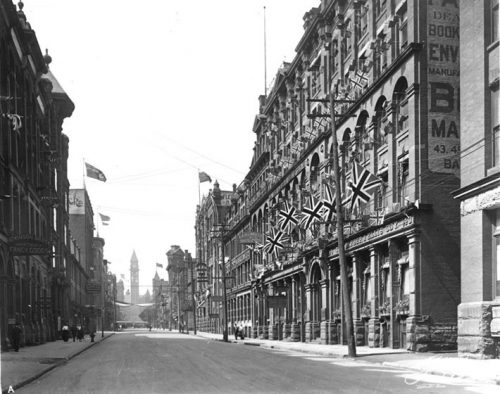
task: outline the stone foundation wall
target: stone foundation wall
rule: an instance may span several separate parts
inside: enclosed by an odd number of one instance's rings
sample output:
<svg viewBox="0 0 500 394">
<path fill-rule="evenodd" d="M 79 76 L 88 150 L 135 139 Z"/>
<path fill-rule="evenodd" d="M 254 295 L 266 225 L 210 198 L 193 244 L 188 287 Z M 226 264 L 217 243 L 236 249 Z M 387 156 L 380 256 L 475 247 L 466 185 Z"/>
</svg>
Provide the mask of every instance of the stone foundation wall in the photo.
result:
<svg viewBox="0 0 500 394">
<path fill-rule="evenodd" d="M 380 324 L 378 319 L 376 318 L 370 318 L 369 323 L 368 345 L 370 348 L 379 347 L 380 339 Z"/>
<path fill-rule="evenodd" d="M 354 334 L 356 345 L 357 346 L 363 346 L 365 345 L 364 341 L 365 333 L 364 321 L 362 320 L 355 320 L 354 323 Z"/>
<path fill-rule="evenodd" d="M 300 342 L 301 338 L 300 337 L 300 323 L 293 323 L 290 325 L 291 329 L 291 340 L 295 342 Z"/>
<path fill-rule="evenodd" d="M 500 358 L 500 338 L 493 337 L 491 334 L 491 323 L 493 319 L 492 309 L 497 307 L 499 303 L 485 302 L 461 303 L 458 308 L 458 350 L 459 356 L 480 359 L 485 359 Z"/>
<path fill-rule="evenodd" d="M 421 318 L 417 316 L 413 316 L 406 319 L 406 328 L 407 350 L 419 352 L 436 351 L 448 351 L 457 349 L 457 325 L 453 324 L 439 323 L 434 323 L 428 318 Z"/>
</svg>

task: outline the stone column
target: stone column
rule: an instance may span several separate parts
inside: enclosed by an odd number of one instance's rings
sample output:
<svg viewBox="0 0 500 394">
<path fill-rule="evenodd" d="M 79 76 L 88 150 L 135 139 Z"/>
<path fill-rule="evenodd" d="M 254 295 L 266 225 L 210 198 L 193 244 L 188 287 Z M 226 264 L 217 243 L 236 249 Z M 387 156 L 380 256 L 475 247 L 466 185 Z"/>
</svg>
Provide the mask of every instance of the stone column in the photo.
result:
<svg viewBox="0 0 500 394">
<path fill-rule="evenodd" d="M 325 344 L 329 343 L 328 340 L 329 335 L 328 334 L 328 330 L 329 326 L 328 322 L 329 310 L 330 310 L 329 305 L 329 294 L 328 290 L 329 286 L 329 279 L 324 279 L 319 282 L 321 293 L 321 297 L 322 303 L 320 325 L 320 337 L 321 343 Z"/>
<path fill-rule="evenodd" d="M 409 269 L 408 276 L 410 291 L 409 300 L 409 315 L 406 321 L 406 336 L 407 348 L 408 350 L 417 351 L 424 348 L 424 345 L 417 345 L 419 341 L 422 342 L 427 342 L 428 335 L 426 327 L 418 327 L 418 322 L 420 319 L 421 311 L 421 307 L 420 303 L 421 295 L 418 291 L 420 284 L 419 273 L 421 268 L 420 265 L 420 234 L 417 232 L 412 232 L 408 237 L 408 248 L 409 252 L 408 271 Z"/>
<path fill-rule="evenodd" d="M 379 270 L 378 257 L 374 246 L 370 246 L 370 278 L 372 286 L 371 309 L 371 317 L 369 321 L 369 334 L 368 339 L 369 343 L 369 347 L 379 347 L 380 343 L 380 323 L 378 318 L 379 296 Z"/>
<path fill-rule="evenodd" d="M 299 280 L 297 276 L 294 276 L 292 280 L 292 304 L 293 302 L 292 311 L 291 337 L 291 340 L 297 342 L 301 340 L 300 335 L 300 329 L 301 329 L 299 321 L 303 321 L 299 315 L 300 311 L 298 309 L 299 304 L 298 299 L 300 295 L 299 287 Z"/>
<path fill-rule="evenodd" d="M 400 286 L 398 271 L 397 261 L 399 254 L 399 250 L 396 243 L 392 240 L 389 240 L 390 281 L 387 285 L 390 289 L 390 334 L 389 343 L 392 348 L 399 348 L 399 339 L 397 323 L 396 318 L 396 313 L 394 309 L 396 302 L 397 294 L 399 290 Z"/>
<path fill-rule="evenodd" d="M 312 305 L 311 304 L 312 300 L 311 299 L 312 285 L 310 284 L 306 284 L 305 286 L 306 298 L 306 303 L 305 310 L 303 314 L 303 318 L 305 323 L 305 338 L 306 342 L 312 341 L 311 340 L 313 331 L 311 321 L 311 309 Z"/>
</svg>

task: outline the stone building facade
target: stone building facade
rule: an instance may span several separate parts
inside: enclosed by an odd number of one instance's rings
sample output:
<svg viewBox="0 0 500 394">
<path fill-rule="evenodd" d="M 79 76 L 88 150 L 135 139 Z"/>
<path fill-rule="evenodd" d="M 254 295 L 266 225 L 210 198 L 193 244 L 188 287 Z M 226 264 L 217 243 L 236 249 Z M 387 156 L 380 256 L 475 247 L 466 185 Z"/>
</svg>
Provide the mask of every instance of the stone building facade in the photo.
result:
<svg viewBox="0 0 500 394">
<path fill-rule="evenodd" d="M 459 126 L 458 103 L 459 71 L 458 4 L 453 1 L 349 1 L 325 0 L 304 15 L 304 34 L 297 45 L 295 59 L 279 68 L 268 95 L 259 98 L 259 110 L 252 128 L 256 138 L 252 163 L 244 181 L 230 193 L 229 205 L 222 219 L 226 227 L 223 239 L 227 270 L 234 278 L 228 296 L 229 321 L 245 326 L 248 334 L 265 338 L 328 343 L 345 343 L 344 321 L 335 216 L 322 215 L 309 226 L 300 224 L 288 228 L 277 253 L 268 253 L 282 222 L 281 212 L 293 207 L 299 216 L 313 210 L 317 202 L 332 202 L 332 194 L 342 195 L 353 180 L 355 166 L 365 169 L 380 180 L 370 197 L 353 209 L 347 205 L 344 211 L 348 283 L 354 318 L 356 344 L 361 346 L 403 348 L 418 351 L 456 348 L 457 306 L 460 300 L 459 205 L 449 194 L 459 186 Z M 332 147 L 329 96 L 334 95 L 337 137 L 340 142 L 341 186 L 334 185 L 332 179 Z"/>
<path fill-rule="evenodd" d="M 461 302 L 458 308 L 458 350 L 460 355 L 478 358 L 500 358 L 500 352 L 500 204 L 500 139 L 499 102 L 499 0 L 488 0 L 484 1 L 460 1 L 460 34 L 461 80 L 460 84 L 461 120 L 462 128 L 468 131 L 461 136 L 461 187 L 453 194 L 461 202 L 461 271 Z"/>
<path fill-rule="evenodd" d="M 68 138 L 62 131 L 62 124 L 73 112 L 74 104 L 49 69 L 51 57 L 42 53 L 34 31 L 28 21 L 20 1 L 18 10 L 11 0 L 1 0 L 0 5 L 0 124 L 0 294 L 1 303 L 0 328 L 2 349 L 8 348 L 10 328 L 17 322 L 22 328 L 22 344 L 36 344 L 57 338 L 61 317 L 70 312 L 67 301 L 69 282 L 67 264 L 72 257 L 68 227 L 68 198 L 69 184 L 67 178 Z"/>
</svg>

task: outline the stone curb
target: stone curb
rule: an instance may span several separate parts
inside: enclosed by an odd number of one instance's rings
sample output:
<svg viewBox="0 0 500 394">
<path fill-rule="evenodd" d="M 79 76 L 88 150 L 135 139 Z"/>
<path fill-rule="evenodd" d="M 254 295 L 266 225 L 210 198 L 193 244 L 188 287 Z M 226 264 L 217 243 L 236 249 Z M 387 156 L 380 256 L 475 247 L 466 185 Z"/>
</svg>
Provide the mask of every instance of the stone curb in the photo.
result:
<svg viewBox="0 0 500 394">
<path fill-rule="evenodd" d="M 500 379 L 479 379 L 472 376 L 448 373 L 434 370 L 430 370 L 423 368 L 413 367 L 404 365 L 397 362 L 378 362 L 367 360 L 375 365 L 381 365 L 404 370 L 425 373 L 438 376 L 471 380 L 477 383 L 500 385 Z M 318 354 L 318 352 L 312 349 L 288 349 L 285 347 L 256 342 L 241 342 L 230 340 L 227 342 L 250 346 L 254 346 L 272 349 L 280 349 L 291 350 L 308 354 Z M 343 359 L 350 359 L 354 360 L 371 356 L 383 356 L 391 353 L 372 354 L 364 355 L 359 355 L 355 358 L 351 358 L 347 355 L 339 354 L 337 353 L 321 352 L 321 355 L 330 356 L 328 357 Z M 201 335 L 199 336 L 206 339 L 210 339 L 223 342 L 221 339 L 204 337 Z"/>
<path fill-rule="evenodd" d="M 64 358 L 64 360 L 58 362 L 41 371 L 33 376 L 28 378 L 21 382 L 11 387 L 13 390 L 17 390 L 22 387 L 36 380 L 45 374 L 49 372 L 57 367 L 66 363 L 71 359 L 79 355 L 94 346 L 100 343 L 110 337 L 114 335 L 114 331 L 100 340 L 100 341 L 91 343 L 84 348 Z M 2 390 L 2 394 L 8 394 L 9 387 L 5 388 L 7 389 Z"/>
<path fill-rule="evenodd" d="M 488 378 L 483 379 L 468 375 L 464 374 L 459 374 L 443 372 L 424 368 L 414 367 L 404 365 L 397 362 L 382 362 L 382 365 L 390 367 L 424 373 L 432 375 L 453 378 L 464 379 L 471 380 L 477 383 L 487 384 L 500 385 L 500 379 L 486 379 Z"/>
</svg>

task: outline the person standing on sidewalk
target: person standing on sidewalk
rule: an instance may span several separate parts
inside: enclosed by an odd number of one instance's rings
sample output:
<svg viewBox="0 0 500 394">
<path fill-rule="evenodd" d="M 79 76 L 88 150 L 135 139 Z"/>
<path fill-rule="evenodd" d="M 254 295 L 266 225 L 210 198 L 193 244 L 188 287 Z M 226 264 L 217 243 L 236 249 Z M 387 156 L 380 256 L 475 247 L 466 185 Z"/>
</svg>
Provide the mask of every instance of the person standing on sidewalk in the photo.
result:
<svg viewBox="0 0 500 394">
<path fill-rule="evenodd" d="M 12 342 L 14 350 L 17 352 L 19 351 L 20 343 L 21 336 L 22 330 L 18 322 L 13 326 L 12 331 Z"/>
</svg>

